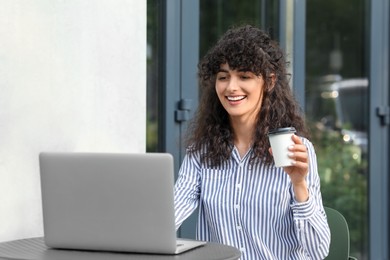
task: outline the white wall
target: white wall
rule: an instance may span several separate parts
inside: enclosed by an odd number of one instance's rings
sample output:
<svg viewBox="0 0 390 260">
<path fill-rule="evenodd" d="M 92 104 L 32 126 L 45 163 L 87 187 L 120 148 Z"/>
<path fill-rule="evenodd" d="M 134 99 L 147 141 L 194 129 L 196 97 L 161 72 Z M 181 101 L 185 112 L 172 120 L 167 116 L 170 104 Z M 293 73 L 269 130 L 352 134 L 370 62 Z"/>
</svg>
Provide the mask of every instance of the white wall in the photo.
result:
<svg viewBox="0 0 390 260">
<path fill-rule="evenodd" d="M 10 240 L 43 235 L 38 158 L 39 151 L 94 151 L 117 152 L 144 152 L 146 142 L 146 1 L 118 0 L 81 1 L 75 0 L 0 0 L 0 242 Z"/>
</svg>

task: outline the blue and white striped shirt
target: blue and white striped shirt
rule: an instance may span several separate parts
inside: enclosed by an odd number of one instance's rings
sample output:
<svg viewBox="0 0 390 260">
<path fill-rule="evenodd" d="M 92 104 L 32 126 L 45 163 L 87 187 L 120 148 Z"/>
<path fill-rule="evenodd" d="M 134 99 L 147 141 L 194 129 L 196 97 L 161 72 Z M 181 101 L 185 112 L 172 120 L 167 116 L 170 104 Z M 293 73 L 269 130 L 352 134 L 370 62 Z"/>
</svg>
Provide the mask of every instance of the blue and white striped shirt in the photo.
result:
<svg viewBox="0 0 390 260">
<path fill-rule="evenodd" d="M 309 200 L 302 203 L 295 201 L 290 177 L 280 168 L 261 163 L 249 164 L 252 149 L 241 159 L 235 147 L 230 159 L 217 168 L 209 168 L 200 162 L 201 151 L 186 155 L 181 166 L 178 179 L 175 185 L 175 202 L 176 228 L 179 228 L 183 221 L 199 206 L 199 212 L 197 228 L 197 239 L 202 240 L 216 242 L 236 247 L 242 252 L 241 260 L 264 259 L 268 260 L 305 259 L 323 259 L 328 253 L 330 241 L 330 233 L 322 202 L 316 157 L 312 143 L 303 137 L 304 144 L 308 147 L 309 161 L 309 172 L 306 178 L 309 192 Z"/>
</svg>

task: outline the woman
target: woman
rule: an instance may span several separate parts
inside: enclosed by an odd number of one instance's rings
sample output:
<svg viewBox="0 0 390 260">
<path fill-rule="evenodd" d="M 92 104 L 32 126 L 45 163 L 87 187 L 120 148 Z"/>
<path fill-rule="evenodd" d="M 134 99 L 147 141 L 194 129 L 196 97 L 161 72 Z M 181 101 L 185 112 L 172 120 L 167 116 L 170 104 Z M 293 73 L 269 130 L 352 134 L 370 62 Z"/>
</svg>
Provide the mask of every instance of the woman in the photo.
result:
<svg viewBox="0 0 390 260">
<path fill-rule="evenodd" d="M 197 114 L 189 129 L 188 148 L 175 185 L 176 228 L 199 206 L 199 212 L 197 228 L 197 239 L 222 243 L 241 249 L 241 260 L 252 259 L 323 259 L 329 253 L 330 233 L 322 203 L 315 151 L 310 141 L 305 138 L 307 131 L 298 105 L 294 98 L 289 86 L 284 55 L 278 44 L 260 29 L 250 26 L 244 26 L 228 30 L 210 51 L 205 56 L 198 66 L 202 95 Z M 293 162 L 292 166 L 280 168 L 275 167 L 267 134 L 269 131 L 281 127 L 295 127 L 297 134 L 292 137 L 294 145 L 289 148 L 289 156 Z"/>
</svg>

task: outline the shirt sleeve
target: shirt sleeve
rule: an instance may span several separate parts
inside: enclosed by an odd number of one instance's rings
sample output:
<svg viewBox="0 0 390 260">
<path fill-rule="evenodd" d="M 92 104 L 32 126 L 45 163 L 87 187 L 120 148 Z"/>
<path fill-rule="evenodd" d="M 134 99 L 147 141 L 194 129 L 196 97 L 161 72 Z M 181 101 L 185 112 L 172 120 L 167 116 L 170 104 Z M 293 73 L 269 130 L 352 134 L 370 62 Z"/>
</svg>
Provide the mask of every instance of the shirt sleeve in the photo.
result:
<svg viewBox="0 0 390 260">
<path fill-rule="evenodd" d="M 176 230 L 180 227 L 184 220 L 189 217 L 198 206 L 199 205 L 200 189 L 200 176 L 199 172 L 200 168 L 200 164 L 198 159 L 194 154 L 189 155 L 187 154 L 184 158 L 181 166 L 179 171 L 178 178 L 175 183 L 174 194 L 175 220 Z"/>
<path fill-rule="evenodd" d="M 305 202 L 301 202 L 293 201 L 291 205 L 297 237 L 310 259 L 324 259 L 328 254 L 330 242 L 330 232 L 325 211 L 323 207 L 320 189 L 320 180 L 317 167 L 317 161 L 313 145 L 308 140 L 304 139 L 304 142 L 308 150 L 309 156 L 309 172 L 307 178 L 309 193 L 309 199 Z"/>
</svg>

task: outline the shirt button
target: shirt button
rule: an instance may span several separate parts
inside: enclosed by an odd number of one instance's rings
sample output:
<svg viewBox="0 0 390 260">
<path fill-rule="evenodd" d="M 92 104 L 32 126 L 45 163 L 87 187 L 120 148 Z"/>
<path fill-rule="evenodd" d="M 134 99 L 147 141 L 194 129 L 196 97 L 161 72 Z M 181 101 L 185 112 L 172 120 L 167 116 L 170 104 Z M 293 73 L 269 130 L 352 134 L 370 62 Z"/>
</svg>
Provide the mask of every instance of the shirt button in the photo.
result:
<svg viewBox="0 0 390 260">
<path fill-rule="evenodd" d="M 239 209 L 239 205 L 237 203 L 234 207 L 235 209 Z"/>
</svg>

